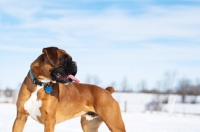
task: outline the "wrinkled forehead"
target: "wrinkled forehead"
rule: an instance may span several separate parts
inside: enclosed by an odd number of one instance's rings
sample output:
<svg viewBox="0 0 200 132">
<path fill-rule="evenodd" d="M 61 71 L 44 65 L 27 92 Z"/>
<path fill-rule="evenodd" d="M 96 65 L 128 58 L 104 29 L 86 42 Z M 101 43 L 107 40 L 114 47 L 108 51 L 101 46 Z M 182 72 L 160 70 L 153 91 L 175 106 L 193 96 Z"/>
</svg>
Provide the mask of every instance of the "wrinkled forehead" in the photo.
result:
<svg viewBox="0 0 200 132">
<path fill-rule="evenodd" d="M 72 57 L 64 50 L 61 49 L 57 50 L 58 59 L 59 58 L 60 58 L 64 56 L 68 57 L 66 58 L 72 59 Z"/>
</svg>

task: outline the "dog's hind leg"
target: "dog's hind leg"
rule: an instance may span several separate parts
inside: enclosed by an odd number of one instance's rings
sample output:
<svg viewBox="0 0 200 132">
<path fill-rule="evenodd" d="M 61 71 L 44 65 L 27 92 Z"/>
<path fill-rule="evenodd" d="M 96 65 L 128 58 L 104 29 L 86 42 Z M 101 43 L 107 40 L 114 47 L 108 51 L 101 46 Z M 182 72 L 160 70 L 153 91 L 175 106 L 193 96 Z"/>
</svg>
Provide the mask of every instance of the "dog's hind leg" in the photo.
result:
<svg viewBox="0 0 200 132">
<path fill-rule="evenodd" d="M 82 116 L 81 119 L 81 125 L 84 132 L 98 132 L 98 129 L 102 122 L 102 119 L 98 116 L 94 117 L 96 118 L 90 119 L 87 117 L 88 115 L 84 116 Z"/>
<path fill-rule="evenodd" d="M 101 118 L 105 123 L 107 125 L 111 132 L 126 132 L 124 123 L 122 119 L 121 112 L 118 104 L 117 101 L 116 101 L 112 99 L 108 100 L 107 99 L 108 104 L 103 103 L 100 105 L 98 105 L 97 111 L 96 111 Z"/>
</svg>

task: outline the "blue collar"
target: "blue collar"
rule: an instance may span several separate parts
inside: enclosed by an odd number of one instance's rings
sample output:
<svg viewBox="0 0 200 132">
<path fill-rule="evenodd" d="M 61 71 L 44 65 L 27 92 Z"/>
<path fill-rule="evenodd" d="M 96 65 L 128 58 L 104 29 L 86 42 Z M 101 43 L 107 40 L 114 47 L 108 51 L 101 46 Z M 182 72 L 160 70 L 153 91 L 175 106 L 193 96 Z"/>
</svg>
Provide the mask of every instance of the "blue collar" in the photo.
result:
<svg viewBox="0 0 200 132">
<path fill-rule="evenodd" d="M 41 85 L 40 86 L 48 84 L 48 83 L 41 82 L 35 78 L 32 72 L 32 69 L 30 69 L 29 73 L 31 77 L 33 83 L 37 85 Z"/>
</svg>

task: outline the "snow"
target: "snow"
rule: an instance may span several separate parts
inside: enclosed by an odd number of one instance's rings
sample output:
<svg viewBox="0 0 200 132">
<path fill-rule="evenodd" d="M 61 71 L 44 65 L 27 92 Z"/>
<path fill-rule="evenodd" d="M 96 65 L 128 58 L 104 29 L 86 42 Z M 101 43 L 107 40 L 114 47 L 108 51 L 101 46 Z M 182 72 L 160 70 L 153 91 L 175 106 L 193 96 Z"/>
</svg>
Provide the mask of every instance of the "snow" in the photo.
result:
<svg viewBox="0 0 200 132">
<path fill-rule="evenodd" d="M 178 114 L 171 113 L 173 114 L 164 113 L 160 112 L 160 113 L 156 112 L 150 113 L 152 112 L 122 112 L 122 114 L 125 124 L 127 132 L 199 132 L 200 130 L 200 116 L 196 115 Z M 10 104 L 0 103 L 0 131 L 6 132 L 10 132 L 12 131 L 12 127 L 16 114 L 16 108 L 14 104 Z M 80 123 L 80 119 L 78 116 L 77 118 L 71 119 L 56 125 L 55 132 L 82 132 L 81 126 Z M 38 123 L 38 122 L 29 117 L 27 122 L 26 123 L 25 127 L 24 132 L 37 132 L 35 131 L 42 132 L 43 130 L 43 125 Z M 102 124 L 100 127 L 99 132 L 109 132 L 109 131 L 105 124 Z"/>
</svg>

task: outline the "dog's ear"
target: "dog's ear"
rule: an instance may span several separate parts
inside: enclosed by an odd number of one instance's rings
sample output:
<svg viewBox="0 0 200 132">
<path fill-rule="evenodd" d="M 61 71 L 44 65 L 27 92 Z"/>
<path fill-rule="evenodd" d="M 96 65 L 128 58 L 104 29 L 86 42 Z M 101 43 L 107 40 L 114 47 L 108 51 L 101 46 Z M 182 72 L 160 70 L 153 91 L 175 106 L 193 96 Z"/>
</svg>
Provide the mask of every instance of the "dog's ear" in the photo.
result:
<svg viewBox="0 0 200 132">
<path fill-rule="evenodd" d="M 45 54 L 52 65 L 55 66 L 57 64 L 58 56 L 57 52 L 58 48 L 56 47 L 46 47 L 48 48 L 43 48 L 42 52 L 44 53 L 42 54 Z"/>
</svg>

